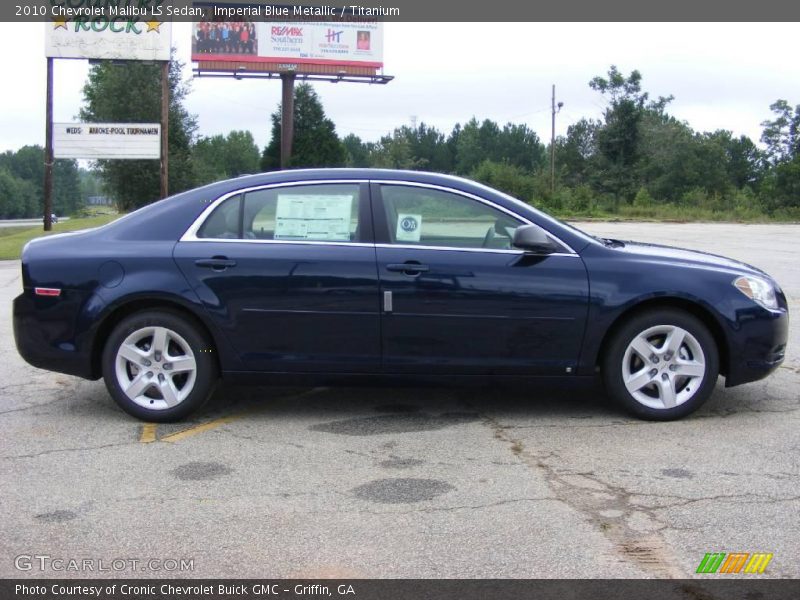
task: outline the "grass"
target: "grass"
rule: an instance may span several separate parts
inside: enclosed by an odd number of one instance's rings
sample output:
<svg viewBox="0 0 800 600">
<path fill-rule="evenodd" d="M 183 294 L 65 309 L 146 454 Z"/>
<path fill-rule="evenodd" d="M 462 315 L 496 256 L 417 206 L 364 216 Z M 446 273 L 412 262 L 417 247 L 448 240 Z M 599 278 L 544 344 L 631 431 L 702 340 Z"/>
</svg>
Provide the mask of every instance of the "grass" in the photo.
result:
<svg viewBox="0 0 800 600">
<path fill-rule="evenodd" d="M 29 228 L 21 227 L 14 227 L 0 228 L 0 260 L 18 259 L 25 244 L 32 239 L 47 235 L 97 227 L 113 221 L 121 215 L 115 213 L 106 212 L 95 216 L 80 218 L 75 218 L 53 225 L 52 232 L 44 232 L 41 225 Z"/>
</svg>

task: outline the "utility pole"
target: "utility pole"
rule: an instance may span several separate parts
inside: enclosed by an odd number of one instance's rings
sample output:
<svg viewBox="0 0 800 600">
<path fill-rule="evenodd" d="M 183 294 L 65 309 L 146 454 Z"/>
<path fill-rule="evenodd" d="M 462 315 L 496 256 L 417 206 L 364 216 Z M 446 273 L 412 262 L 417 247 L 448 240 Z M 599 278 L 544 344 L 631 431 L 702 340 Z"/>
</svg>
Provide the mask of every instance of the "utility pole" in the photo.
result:
<svg viewBox="0 0 800 600">
<path fill-rule="evenodd" d="M 563 106 L 563 102 L 558 102 L 556 105 L 555 92 L 555 83 L 552 86 L 552 95 L 551 99 L 552 107 L 552 122 L 551 137 L 550 158 L 551 192 L 554 192 L 555 186 L 555 125 L 556 115 Z"/>
</svg>

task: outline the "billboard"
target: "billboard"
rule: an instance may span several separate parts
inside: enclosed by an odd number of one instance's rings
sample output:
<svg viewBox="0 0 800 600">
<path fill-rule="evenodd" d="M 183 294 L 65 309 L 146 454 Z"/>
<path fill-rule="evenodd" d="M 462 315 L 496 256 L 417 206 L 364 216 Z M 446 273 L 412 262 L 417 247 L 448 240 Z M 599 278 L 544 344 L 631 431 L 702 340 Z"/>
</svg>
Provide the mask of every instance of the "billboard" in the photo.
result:
<svg viewBox="0 0 800 600">
<path fill-rule="evenodd" d="M 192 51 L 192 60 L 197 62 L 286 63 L 294 65 L 324 65 L 348 67 L 365 67 L 377 69 L 383 67 L 383 23 L 376 21 L 351 21 L 344 20 L 332 22 L 309 21 L 253 22 L 205 21 L 193 24 Z"/>
<path fill-rule="evenodd" d="M 45 23 L 46 33 L 46 57 L 54 58 L 166 61 L 170 60 L 171 38 L 171 23 L 127 17 L 98 17 L 90 19 L 82 17 L 71 19 L 56 19 Z"/>
<path fill-rule="evenodd" d="M 53 150 L 55 158 L 106 159 L 161 159 L 161 125 L 156 123 L 53 123 Z"/>
</svg>

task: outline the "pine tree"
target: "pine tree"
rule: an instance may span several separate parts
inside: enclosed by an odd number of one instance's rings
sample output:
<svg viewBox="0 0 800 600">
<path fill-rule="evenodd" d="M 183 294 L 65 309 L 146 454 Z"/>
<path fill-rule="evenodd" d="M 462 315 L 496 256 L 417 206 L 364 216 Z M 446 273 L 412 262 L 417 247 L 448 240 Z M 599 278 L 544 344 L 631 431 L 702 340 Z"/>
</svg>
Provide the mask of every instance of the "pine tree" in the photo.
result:
<svg viewBox="0 0 800 600">
<path fill-rule="evenodd" d="M 310 84 L 302 83 L 294 89 L 294 138 L 290 163 L 290 168 L 321 167 L 343 167 L 347 158 L 346 152 L 336 132 L 334 122 L 327 118 L 318 95 Z M 281 116 L 281 106 L 271 115 L 272 123 L 271 141 L 264 150 L 261 161 L 261 171 L 279 170 L 280 166 Z"/>
</svg>

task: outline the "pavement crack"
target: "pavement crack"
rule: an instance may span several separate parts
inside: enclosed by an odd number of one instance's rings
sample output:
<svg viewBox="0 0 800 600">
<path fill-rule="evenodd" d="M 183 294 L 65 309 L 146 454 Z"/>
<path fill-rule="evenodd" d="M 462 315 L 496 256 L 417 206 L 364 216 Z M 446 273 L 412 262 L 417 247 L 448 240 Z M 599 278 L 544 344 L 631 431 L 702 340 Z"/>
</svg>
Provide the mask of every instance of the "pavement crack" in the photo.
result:
<svg viewBox="0 0 800 600">
<path fill-rule="evenodd" d="M 492 432 L 494 439 L 507 444 L 511 453 L 527 467 L 541 474 L 557 500 L 585 516 L 611 543 L 624 560 L 629 561 L 649 575 L 662 578 L 679 578 L 686 575 L 677 568 L 679 562 L 663 536 L 663 531 L 669 528 L 651 508 L 632 504 L 632 494 L 626 488 L 605 481 L 592 472 L 573 473 L 561 470 L 548 463 L 561 458 L 554 452 L 541 453 L 526 447 L 522 440 L 514 437 L 512 428 L 505 427 L 488 415 L 480 414 L 481 419 Z"/>
<path fill-rule="evenodd" d="M 36 458 L 51 454 L 97 450 L 109 448 L 135 445 L 139 445 L 139 441 L 126 441 L 128 442 L 123 442 L 101 445 L 54 449 L 41 451 L 36 453 L 17 455 L 0 456 L 0 460 L 14 460 L 30 458 Z"/>
</svg>

